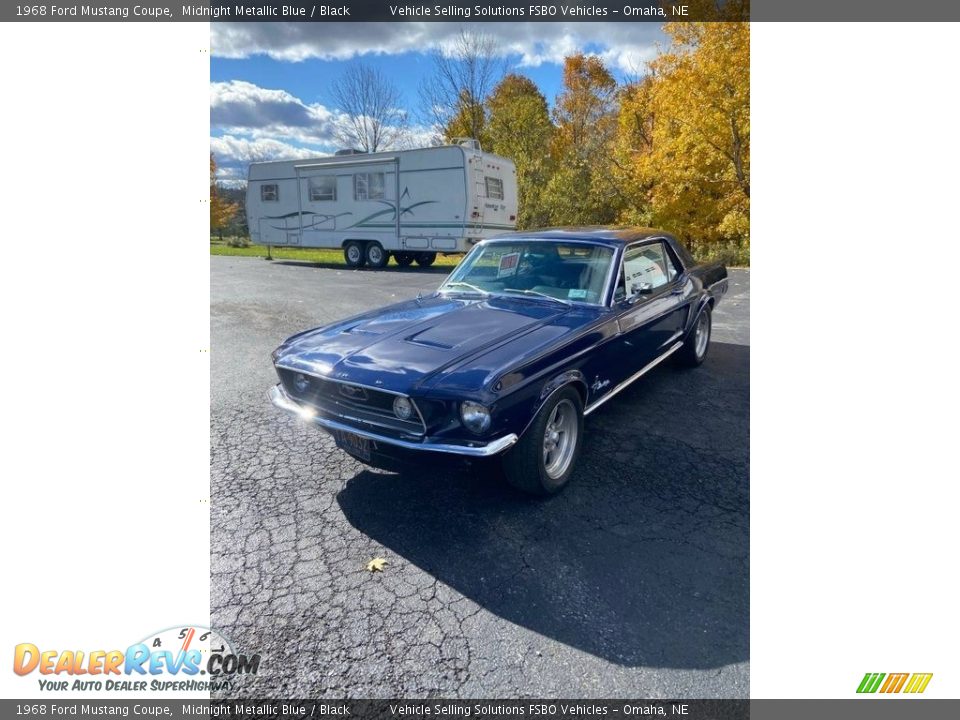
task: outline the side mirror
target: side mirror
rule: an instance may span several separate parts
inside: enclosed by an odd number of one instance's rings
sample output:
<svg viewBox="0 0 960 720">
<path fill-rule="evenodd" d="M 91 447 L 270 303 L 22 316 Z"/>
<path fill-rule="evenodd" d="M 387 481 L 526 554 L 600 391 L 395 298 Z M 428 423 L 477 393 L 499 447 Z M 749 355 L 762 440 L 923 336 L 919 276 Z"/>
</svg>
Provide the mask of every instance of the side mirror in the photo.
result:
<svg viewBox="0 0 960 720">
<path fill-rule="evenodd" d="M 654 288 L 653 287 L 652 283 L 647 282 L 637 283 L 631 285 L 631 296 L 642 295 L 647 295 L 652 294 Z"/>
</svg>

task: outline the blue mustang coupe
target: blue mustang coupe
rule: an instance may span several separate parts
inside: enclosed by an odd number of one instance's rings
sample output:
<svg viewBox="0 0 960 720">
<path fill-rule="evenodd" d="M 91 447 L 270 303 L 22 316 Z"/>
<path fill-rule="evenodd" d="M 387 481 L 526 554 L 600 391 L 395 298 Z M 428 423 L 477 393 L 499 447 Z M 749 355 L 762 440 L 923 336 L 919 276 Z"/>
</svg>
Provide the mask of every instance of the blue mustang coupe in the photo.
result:
<svg viewBox="0 0 960 720">
<path fill-rule="evenodd" d="M 569 481 L 583 440 L 584 418 L 670 355 L 689 367 L 699 365 L 707 355 L 711 331 L 711 312 L 727 288 L 727 270 L 719 263 L 698 265 L 673 236 L 657 230 L 584 228 L 518 232 L 477 243 L 435 293 L 297 334 L 284 342 L 272 355 L 281 382 L 269 391 L 272 403 L 331 432 L 339 447 L 364 463 L 394 469 L 429 456 L 498 457 L 510 484 L 537 495 L 555 493 Z"/>
</svg>

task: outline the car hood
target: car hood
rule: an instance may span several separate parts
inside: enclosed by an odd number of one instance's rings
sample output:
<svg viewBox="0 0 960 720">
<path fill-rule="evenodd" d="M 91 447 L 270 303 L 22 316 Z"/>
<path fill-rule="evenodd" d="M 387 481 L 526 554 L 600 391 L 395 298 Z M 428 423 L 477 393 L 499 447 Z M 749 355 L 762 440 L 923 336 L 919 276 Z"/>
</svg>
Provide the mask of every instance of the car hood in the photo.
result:
<svg viewBox="0 0 960 720">
<path fill-rule="evenodd" d="M 570 324 L 557 322 L 574 310 L 555 303 L 525 298 L 433 295 L 427 298 L 397 304 L 294 336 L 279 347 L 274 357 L 277 365 L 314 374 L 407 394 L 428 385 L 441 374 L 464 364 L 505 343 L 516 342 L 545 326 L 557 326 L 558 333 L 549 333 L 551 337 L 571 331 Z"/>
</svg>

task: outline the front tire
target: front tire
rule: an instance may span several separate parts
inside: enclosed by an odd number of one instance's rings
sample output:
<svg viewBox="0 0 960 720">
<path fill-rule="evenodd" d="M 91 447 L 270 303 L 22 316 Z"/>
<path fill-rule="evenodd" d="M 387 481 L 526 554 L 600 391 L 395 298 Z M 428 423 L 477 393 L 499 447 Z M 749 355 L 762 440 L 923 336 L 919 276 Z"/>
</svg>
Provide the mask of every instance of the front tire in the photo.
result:
<svg viewBox="0 0 960 720">
<path fill-rule="evenodd" d="M 344 246 L 344 257 L 346 265 L 351 268 L 359 268 L 363 266 L 365 261 L 365 256 L 363 244 L 356 241 L 349 241 Z"/>
<path fill-rule="evenodd" d="M 386 266 L 389 261 L 389 255 L 378 242 L 369 242 L 366 247 L 366 251 L 365 256 L 367 265 L 372 268 L 376 269 L 380 269 Z"/>
<path fill-rule="evenodd" d="M 504 473 L 508 482 L 516 488 L 527 493 L 543 496 L 551 495 L 561 490 L 569 481 L 579 455 L 583 433 L 583 406 L 579 393 L 570 385 L 553 394 L 538 413 L 533 422 L 518 442 L 504 456 L 502 461 Z"/>
<path fill-rule="evenodd" d="M 697 367 L 704 361 L 707 355 L 712 331 L 712 315 L 711 308 L 708 303 L 703 308 L 695 321 L 695 323 L 682 347 L 677 354 L 680 364 L 687 367 Z"/>
<path fill-rule="evenodd" d="M 436 253 L 418 253 L 416 260 L 417 264 L 422 267 L 429 267 L 435 262 L 437 255 Z"/>
</svg>

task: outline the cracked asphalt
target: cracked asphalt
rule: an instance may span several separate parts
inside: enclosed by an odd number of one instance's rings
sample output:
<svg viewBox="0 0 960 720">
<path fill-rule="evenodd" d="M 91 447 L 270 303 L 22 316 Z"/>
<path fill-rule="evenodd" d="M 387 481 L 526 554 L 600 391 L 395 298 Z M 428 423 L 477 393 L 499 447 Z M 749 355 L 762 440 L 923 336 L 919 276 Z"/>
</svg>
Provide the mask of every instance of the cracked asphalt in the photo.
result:
<svg viewBox="0 0 960 720">
<path fill-rule="evenodd" d="M 520 496 L 484 472 L 427 469 L 401 476 L 367 468 L 337 449 L 329 436 L 273 409 L 264 393 L 276 380 L 268 355 L 276 345 L 295 332 L 434 289 L 447 270 L 362 271 L 234 257 L 211 257 L 211 622 L 242 651 L 263 655 L 258 674 L 241 678 L 231 696 L 268 698 L 501 697 L 747 698 L 749 693 L 749 271 L 731 271 L 731 289 L 715 314 L 713 341 L 707 361 L 696 370 L 680 370 L 666 362 L 586 419 L 585 445 L 572 481 L 563 493 L 544 501 Z M 364 565 L 375 556 L 387 559 L 383 573 L 368 573 Z"/>
</svg>

